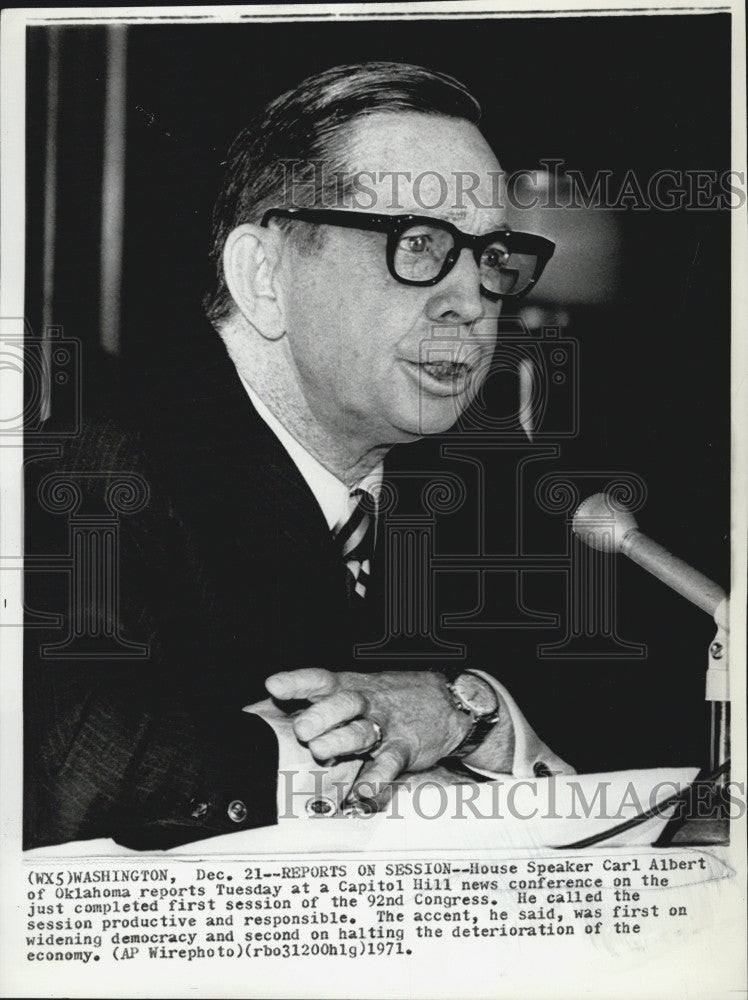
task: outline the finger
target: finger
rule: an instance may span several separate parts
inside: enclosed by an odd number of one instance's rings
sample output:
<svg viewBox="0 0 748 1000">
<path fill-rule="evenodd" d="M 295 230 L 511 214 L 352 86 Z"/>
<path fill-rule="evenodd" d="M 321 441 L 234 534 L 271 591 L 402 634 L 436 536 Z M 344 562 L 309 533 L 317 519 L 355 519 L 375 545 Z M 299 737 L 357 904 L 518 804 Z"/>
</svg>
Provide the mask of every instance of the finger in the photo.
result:
<svg viewBox="0 0 748 1000">
<path fill-rule="evenodd" d="M 376 754 L 373 760 L 364 765 L 360 772 L 352 790 L 353 797 L 366 801 L 373 800 L 381 807 L 387 803 L 393 792 L 392 783 L 408 768 L 409 756 L 407 744 L 401 740 L 387 740 Z"/>
<path fill-rule="evenodd" d="M 365 753 L 376 745 L 379 739 L 378 728 L 370 719 L 357 718 L 352 721 L 329 731 L 323 735 L 308 741 L 308 748 L 319 761 L 329 761 L 338 757 Z"/>
<path fill-rule="evenodd" d="M 267 691 L 275 698 L 281 700 L 313 700 L 331 695 L 337 688 L 338 684 L 337 677 L 333 672 L 320 668 L 303 668 L 299 670 L 279 672 L 267 678 L 265 684 Z"/>
<path fill-rule="evenodd" d="M 303 742 L 308 742 L 366 713 L 368 706 L 364 694 L 352 691 L 337 691 L 337 692 L 317 702 L 297 715 L 294 720 L 293 728 L 298 739 Z"/>
</svg>

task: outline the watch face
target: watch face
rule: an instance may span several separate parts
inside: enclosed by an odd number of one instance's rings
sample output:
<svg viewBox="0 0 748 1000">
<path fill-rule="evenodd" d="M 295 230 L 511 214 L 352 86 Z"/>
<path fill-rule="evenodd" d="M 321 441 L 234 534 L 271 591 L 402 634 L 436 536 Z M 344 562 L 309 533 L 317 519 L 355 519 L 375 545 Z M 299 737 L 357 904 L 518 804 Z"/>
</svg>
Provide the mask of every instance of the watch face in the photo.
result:
<svg viewBox="0 0 748 1000">
<path fill-rule="evenodd" d="M 498 709 L 498 698 L 490 684 L 474 674 L 462 673 L 455 680 L 453 686 L 455 692 L 465 705 L 479 718 L 493 714 Z"/>
</svg>

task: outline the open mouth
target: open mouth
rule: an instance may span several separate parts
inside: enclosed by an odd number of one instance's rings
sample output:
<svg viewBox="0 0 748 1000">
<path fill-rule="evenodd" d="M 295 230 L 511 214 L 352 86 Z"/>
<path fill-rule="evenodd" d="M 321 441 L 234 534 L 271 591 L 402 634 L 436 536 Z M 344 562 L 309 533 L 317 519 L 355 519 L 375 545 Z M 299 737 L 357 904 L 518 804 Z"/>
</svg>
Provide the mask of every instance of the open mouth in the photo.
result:
<svg viewBox="0 0 748 1000">
<path fill-rule="evenodd" d="M 470 373 L 471 369 L 469 365 L 463 362 L 450 360 L 436 360 L 438 361 L 423 362 L 419 364 L 420 370 L 436 380 L 442 382 L 447 382 L 466 378 Z"/>
</svg>

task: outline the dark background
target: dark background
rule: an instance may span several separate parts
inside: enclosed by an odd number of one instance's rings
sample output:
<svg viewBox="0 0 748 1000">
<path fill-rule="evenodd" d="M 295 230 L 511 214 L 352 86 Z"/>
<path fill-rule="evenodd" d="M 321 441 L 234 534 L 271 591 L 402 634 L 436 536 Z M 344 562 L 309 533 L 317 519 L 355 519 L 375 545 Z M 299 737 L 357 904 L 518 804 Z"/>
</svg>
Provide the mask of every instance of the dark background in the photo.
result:
<svg viewBox="0 0 748 1000">
<path fill-rule="evenodd" d="M 507 170 L 537 166 L 541 158 L 558 157 L 587 176 L 606 168 L 621 179 L 629 168 L 645 179 L 658 170 L 724 170 L 730 167 L 730 20 L 728 15 L 550 19 L 134 26 L 128 30 L 126 208 L 123 260 L 121 356 L 103 367 L 135 371 L 167 367 L 202 348 L 194 333 L 206 282 L 210 211 L 225 150 L 250 113 L 306 76 L 334 64 L 380 59 L 419 63 L 453 74 L 475 93 L 484 108 L 482 128 Z M 726 586 L 729 578 L 729 348 L 730 282 L 729 211 L 618 212 L 622 273 L 619 291 L 604 304 L 574 306 L 566 333 L 580 341 L 581 436 L 562 443 L 556 470 L 631 470 L 646 482 L 648 499 L 638 518 L 644 531 Z M 713 623 L 703 614 L 631 565 L 618 567 L 620 633 L 647 646 L 646 660 L 536 661 L 536 644 L 561 638 L 559 632 L 538 634 L 491 630 L 466 635 L 473 660 L 498 668 L 543 736 L 571 760 L 589 769 L 672 763 L 705 763 L 706 729 L 703 676 Z M 59 32 L 61 67 L 53 317 L 84 347 L 84 403 L 93 397 L 102 372 L 98 333 L 99 240 L 106 30 L 98 26 L 28 30 L 28 151 L 27 316 L 37 334 L 41 324 L 41 278 L 46 74 L 51 31 Z M 565 538 L 565 518 L 546 515 L 547 526 Z M 551 584 L 546 610 L 562 610 Z M 407 465 L 415 453 L 403 448 L 400 459 Z"/>
</svg>

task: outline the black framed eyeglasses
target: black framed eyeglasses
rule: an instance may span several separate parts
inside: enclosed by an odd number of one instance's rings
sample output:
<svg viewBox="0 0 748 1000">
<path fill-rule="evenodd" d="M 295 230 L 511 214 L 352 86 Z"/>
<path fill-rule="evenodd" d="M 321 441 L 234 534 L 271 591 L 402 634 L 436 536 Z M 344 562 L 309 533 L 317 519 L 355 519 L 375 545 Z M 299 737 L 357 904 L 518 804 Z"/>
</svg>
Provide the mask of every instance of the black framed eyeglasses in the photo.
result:
<svg viewBox="0 0 748 1000">
<path fill-rule="evenodd" d="M 391 276 L 402 284 L 425 287 L 437 284 L 453 269 L 464 247 L 472 252 L 480 273 L 481 293 L 492 302 L 506 298 L 519 298 L 533 289 L 556 248 L 553 242 L 541 236 L 503 229 L 477 236 L 465 233 L 448 221 L 410 214 L 388 215 L 329 209 L 268 209 L 260 222 L 265 228 L 274 217 L 385 233 L 387 237 L 387 263 Z"/>
</svg>

